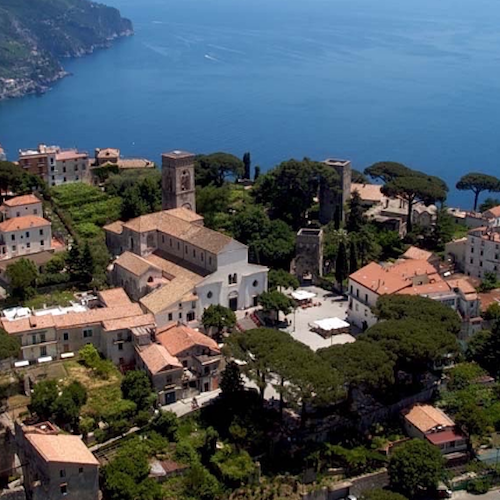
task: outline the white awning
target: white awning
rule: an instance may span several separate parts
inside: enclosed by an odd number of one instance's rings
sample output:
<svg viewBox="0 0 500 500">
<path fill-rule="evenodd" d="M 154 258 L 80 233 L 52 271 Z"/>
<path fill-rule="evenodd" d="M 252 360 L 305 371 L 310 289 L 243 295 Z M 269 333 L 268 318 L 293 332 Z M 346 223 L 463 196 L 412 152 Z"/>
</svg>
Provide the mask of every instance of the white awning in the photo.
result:
<svg viewBox="0 0 500 500">
<path fill-rule="evenodd" d="M 21 360 L 23 361 L 18 361 L 14 363 L 15 368 L 19 368 L 27 366 L 29 366 L 29 361 L 27 360 Z"/>
<path fill-rule="evenodd" d="M 52 361 L 52 357 L 50 356 L 46 356 L 38 358 L 38 363 L 44 363 Z"/>
<path fill-rule="evenodd" d="M 301 301 L 305 300 L 309 300 L 317 296 L 316 295 L 315 293 L 304 290 L 296 290 L 291 293 L 291 296 L 296 300 Z"/>
<path fill-rule="evenodd" d="M 349 323 L 336 317 L 332 318 L 327 318 L 319 320 L 313 322 L 313 327 L 318 328 L 325 331 L 329 331 L 348 328 L 350 327 Z"/>
<path fill-rule="evenodd" d="M 73 352 L 65 352 L 67 353 L 63 353 L 60 355 L 61 359 L 65 359 L 74 357 L 75 356 Z"/>
</svg>

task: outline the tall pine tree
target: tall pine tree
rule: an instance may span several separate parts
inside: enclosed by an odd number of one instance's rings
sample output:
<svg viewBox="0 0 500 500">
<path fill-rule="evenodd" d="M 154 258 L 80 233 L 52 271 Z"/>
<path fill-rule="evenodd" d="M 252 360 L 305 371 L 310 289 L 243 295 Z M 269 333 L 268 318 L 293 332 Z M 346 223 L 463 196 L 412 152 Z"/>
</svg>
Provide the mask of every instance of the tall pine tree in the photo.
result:
<svg viewBox="0 0 500 500">
<path fill-rule="evenodd" d="M 246 152 L 243 156 L 244 170 L 244 178 L 246 179 L 250 179 L 251 177 L 251 157 L 250 152 Z"/>
<path fill-rule="evenodd" d="M 340 292 L 343 293 L 343 288 L 344 282 L 348 276 L 348 264 L 346 248 L 345 244 L 342 240 L 339 245 L 338 251 L 336 259 L 335 272 L 335 277 L 340 287 Z"/>
</svg>

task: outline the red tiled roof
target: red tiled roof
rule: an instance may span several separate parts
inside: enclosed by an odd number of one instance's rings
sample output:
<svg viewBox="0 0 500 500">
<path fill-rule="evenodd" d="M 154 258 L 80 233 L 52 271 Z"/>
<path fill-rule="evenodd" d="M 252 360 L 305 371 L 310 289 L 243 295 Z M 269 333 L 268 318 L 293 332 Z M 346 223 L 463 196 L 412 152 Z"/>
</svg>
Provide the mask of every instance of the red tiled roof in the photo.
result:
<svg viewBox="0 0 500 500">
<path fill-rule="evenodd" d="M 29 195 L 18 196 L 5 201 L 4 200 L 4 205 L 8 206 L 9 207 L 14 207 L 32 204 L 41 203 L 42 203 L 42 201 L 34 195 L 31 194 Z"/>
<path fill-rule="evenodd" d="M 437 445 L 449 442 L 453 442 L 459 440 L 466 440 L 465 436 L 452 429 L 449 430 L 446 430 L 439 432 L 430 433 L 425 436 L 428 441 L 435 445 Z"/>
<path fill-rule="evenodd" d="M 49 221 L 41 217 L 37 216 L 29 215 L 25 215 L 27 216 L 16 217 L 5 221 L 0 224 L 0 232 L 9 232 L 39 227 L 48 226 L 52 224 Z"/>
<path fill-rule="evenodd" d="M 209 337 L 189 327 L 182 325 L 170 324 L 158 330 L 156 338 L 173 356 L 177 356 L 186 350 L 196 346 L 203 346 L 208 348 L 213 351 L 218 352 L 220 351 L 216 342 Z"/>
</svg>

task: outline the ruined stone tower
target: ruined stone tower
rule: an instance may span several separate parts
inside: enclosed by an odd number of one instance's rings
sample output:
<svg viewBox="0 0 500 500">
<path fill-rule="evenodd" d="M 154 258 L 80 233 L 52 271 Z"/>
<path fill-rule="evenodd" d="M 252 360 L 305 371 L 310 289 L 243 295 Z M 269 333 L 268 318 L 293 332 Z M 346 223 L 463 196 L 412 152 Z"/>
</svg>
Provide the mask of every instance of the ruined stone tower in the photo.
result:
<svg viewBox="0 0 500 500">
<path fill-rule="evenodd" d="M 337 192 L 333 190 L 324 182 L 320 182 L 319 199 L 320 206 L 319 221 L 322 224 L 327 224 L 335 218 L 335 212 L 338 211 L 339 220 L 345 220 L 345 205 L 350 198 L 352 169 L 350 160 L 328 159 L 322 162 L 329 167 L 333 168 L 340 178 L 339 191 Z"/>
</svg>

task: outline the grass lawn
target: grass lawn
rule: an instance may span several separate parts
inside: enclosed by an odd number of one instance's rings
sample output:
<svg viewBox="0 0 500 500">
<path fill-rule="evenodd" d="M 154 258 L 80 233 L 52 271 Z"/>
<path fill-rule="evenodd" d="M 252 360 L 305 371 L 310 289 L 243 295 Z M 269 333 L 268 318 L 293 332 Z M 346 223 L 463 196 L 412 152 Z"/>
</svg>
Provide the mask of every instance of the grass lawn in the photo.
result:
<svg viewBox="0 0 500 500">
<path fill-rule="evenodd" d="M 89 369 L 81 365 L 77 361 L 71 360 L 64 363 L 68 374 L 67 381 L 78 380 L 86 387 L 88 395 L 88 400 L 86 404 L 82 409 L 81 416 L 91 416 L 104 413 L 107 407 L 122 398 L 120 384 L 123 377 L 117 368 L 108 379 L 101 379 L 92 375 Z"/>
<path fill-rule="evenodd" d="M 25 306 L 35 309 L 42 309 L 44 305 L 49 306 L 54 306 L 58 305 L 63 307 L 71 305 L 70 302 L 75 300 L 74 291 L 68 290 L 63 290 L 61 291 L 55 291 L 51 293 L 38 295 L 27 301 L 26 300 Z"/>
<path fill-rule="evenodd" d="M 460 239 L 467 236 L 469 228 L 459 224 L 455 224 L 454 229 L 453 238 L 454 240 L 459 239 Z"/>
</svg>

